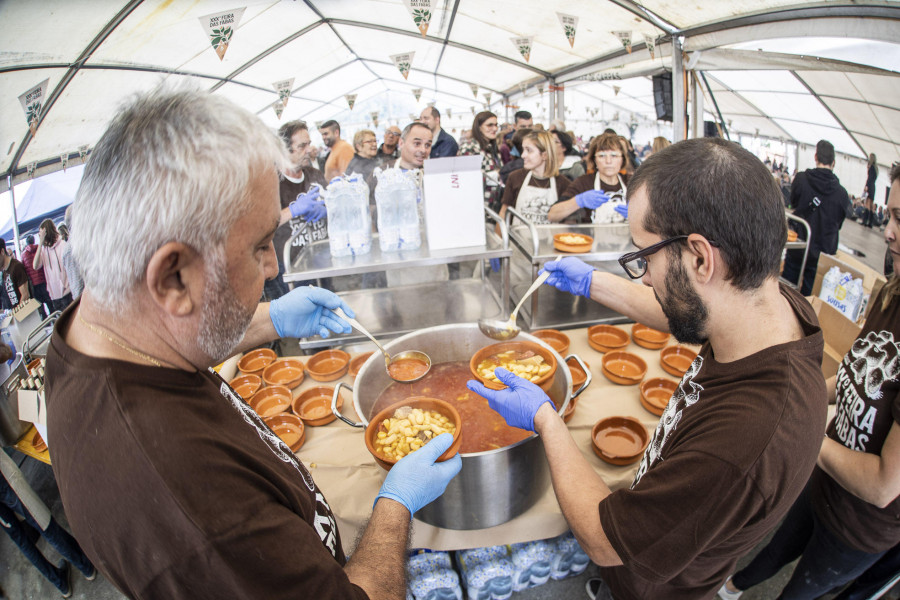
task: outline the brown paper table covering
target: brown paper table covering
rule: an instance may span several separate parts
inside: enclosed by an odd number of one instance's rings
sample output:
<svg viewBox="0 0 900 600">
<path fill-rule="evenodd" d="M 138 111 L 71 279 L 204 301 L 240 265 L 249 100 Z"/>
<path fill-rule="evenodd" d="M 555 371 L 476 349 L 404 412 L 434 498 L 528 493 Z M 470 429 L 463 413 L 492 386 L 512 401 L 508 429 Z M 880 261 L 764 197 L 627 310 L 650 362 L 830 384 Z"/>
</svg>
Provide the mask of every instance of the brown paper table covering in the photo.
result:
<svg viewBox="0 0 900 600">
<path fill-rule="evenodd" d="M 306 464 L 335 514 L 344 543 L 349 546 L 371 514 L 372 506 L 386 474 L 374 461 L 365 446 L 361 429 L 353 428 L 338 420 L 327 425 L 307 428 L 306 442 L 296 455 Z M 640 420 L 652 435 L 659 418 L 641 406 L 638 385 L 623 386 L 612 383 L 601 372 L 601 354 L 589 347 L 586 328 L 563 331 L 572 341 L 567 354 L 577 354 L 590 365 L 593 381 L 577 400 L 577 407 L 568 427 L 582 453 L 597 472 L 613 490 L 630 485 L 638 465 L 615 466 L 605 463 L 593 453 L 590 437 L 591 428 L 599 419 L 611 416 L 633 416 Z M 512 521 L 488 529 L 460 531 L 438 528 L 415 520 L 411 547 L 450 550 L 520 542 L 548 538 L 561 534 L 569 528 L 562 515 L 550 483 L 536 505 Z M 631 342 L 625 349 L 642 357 L 648 364 L 647 378 L 663 376 L 675 379 L 662 370 L 659 359 L 660 350 L 647 350 Z M 347 375 L 334 382 L 321 383 L 313 380 L 308 375 L 294 393 L 295 397 L 313 385 L 334 386 L 340 381 L 353 386 L 353 378 Z M 344 415 L 355 421 L 360 421 L 354 410 L 351 391 L 343 390 Z M 630 335 L 632 325 L 622 325 L 622 329 Z M 310 357 L 298 357 L 305 361 Z"/>
</svg>

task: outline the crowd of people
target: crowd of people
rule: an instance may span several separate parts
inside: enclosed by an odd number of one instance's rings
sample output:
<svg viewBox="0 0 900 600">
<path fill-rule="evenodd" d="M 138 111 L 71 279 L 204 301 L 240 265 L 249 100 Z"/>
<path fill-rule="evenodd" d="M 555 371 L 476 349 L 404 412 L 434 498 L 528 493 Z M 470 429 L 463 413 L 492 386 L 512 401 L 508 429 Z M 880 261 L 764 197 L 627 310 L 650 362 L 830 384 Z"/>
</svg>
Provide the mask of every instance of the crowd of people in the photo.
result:
<svg viewBox="0 0 900 600">
<path fill-rule="evenodd" d="M 274 289 L 283 270 L 282 247 L 290 237 L 309 244 L 327 215 L 319 190 L 354 164 L 420 169 L 428 156 L 481 155 L 485 203 L 541 223 L 626 219 L 636 250 L 619 258 L 625 278 L 572 257 L 546 264 L 547 284 L 701 347 L 665 410 L 630 487 L 612 491 L 581 452 L 546 394 L 537 386 L 498 367 L 503 391 L 468 382 L 510 425 L 541 434 L 559 507 L 581 546 L 601 569 L 601 577 L 587 582 L 590 598 L 733 598 L 802 554 L 783 598 L 815 598 L 860 576 L 877 582 L 896 565 L 900 528 L 900 324 L 900 277 L 894 277 L 872 301 L 871 315 L 834 378 L 822 378 L 823 333 L 810 303 L 778 277 L 787 234 L 783 198 L 766 165 L 738 144 L 714 138 L 654 144 L 641 163 L 632 145 L 611 130 L 594 137 L 580 160 L 577 140 L 557 121 L 545 130 L 523 111 L 504 135 L 493 112 L 475 114 L 471 137 L 458 142 L 440 126 L 440 113 L 429 106 L 415 123 L 386 130 L 381 147 L 370 129 L 345 142 L 334 120 L 319 127 L 329 153 L 313 150 L 305 122 L 286 122 L 274 136 L 258 118 L 222 97 L 203 93 L 157 91 L 140 96 L 115 117 L 93 151 L 69 219 L 72 255 L 84 280 L 84 292 L 59 317 L 47 356 L 48 445 L 67 518 L 84 554 L 114 585 L 132 598 L 290 597 L 300 590 L 311 597 L 406 598 L 405 563 L 413 514 L 439 496 L 461 467 L 460 456 L 436 463 L 452 440 L 444 434 L 399 461 L 387 474 L 352 555 L 348 556 L 332 510 L 308 469 L 211 367 L 230 355 L 285 337 L 307 338 L 351 331 L 336 309 L 354 318 L 353 308 L 331 290 L 309 286 Z M 823 218 L 832 211 L 800 186 L 833 190 L 841 208 L 845 195 L 828 183 L 834 148 L 819 142 L 815 169 L 795 177 L 797 209 Z M 31 263 L 44 268 L 50 299 L 64 301 L 69 289 L 49 286 L 48 264 L 62 274 L 66 250 L 48 227 Z M 900 254 L 900 173 L 893 168 L 885 239 L 892 254 Z M 735 574 L 737 561 L 780 525 L 774 539 L 751 565 Z M 826 425 L 827 402 L 835 403 L 835 418 Z M 154 219 L 120 219 L 123 210 Z M 19 273 L 12 292 L 24 292 Z"/>
</svg>

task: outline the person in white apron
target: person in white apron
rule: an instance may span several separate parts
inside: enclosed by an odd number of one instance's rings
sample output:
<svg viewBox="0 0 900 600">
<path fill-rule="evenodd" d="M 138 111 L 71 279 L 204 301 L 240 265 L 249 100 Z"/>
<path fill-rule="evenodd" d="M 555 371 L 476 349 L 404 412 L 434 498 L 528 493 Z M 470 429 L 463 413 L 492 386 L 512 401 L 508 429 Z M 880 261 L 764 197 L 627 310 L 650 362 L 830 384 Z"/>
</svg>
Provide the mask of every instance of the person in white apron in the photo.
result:
<svg viewBox="0 0 900 600">
<path fill-rule="evenodd" d="M 557 203 L 569 184 L 568 180 L 559 173 L 559 160 L 553 149 L 553 139 L 550 133 L 545 131 L 529 133 L 524 139 L 522 156 L 525 167 L 510 174 L 507 180 L 499 216 L 505 218 L 507 207 L 512 206 L 526 219 L 536 224 L 546 224 L 550 222 L 547 217 L 548 210 Z"/>
<path fill-rule="evenodd" d="M 621 222 L 627 218 L 626 191 L 627 175 L 620 175 L 627 159 L 618 136 L 613 133 L 607 133 L 593 138 L 586 156 L 589 172 L 575 180 L 560 196 L 561 200 L 549 209 L 547 217 L 550 222 L 605 223 Z"/>
</svg>

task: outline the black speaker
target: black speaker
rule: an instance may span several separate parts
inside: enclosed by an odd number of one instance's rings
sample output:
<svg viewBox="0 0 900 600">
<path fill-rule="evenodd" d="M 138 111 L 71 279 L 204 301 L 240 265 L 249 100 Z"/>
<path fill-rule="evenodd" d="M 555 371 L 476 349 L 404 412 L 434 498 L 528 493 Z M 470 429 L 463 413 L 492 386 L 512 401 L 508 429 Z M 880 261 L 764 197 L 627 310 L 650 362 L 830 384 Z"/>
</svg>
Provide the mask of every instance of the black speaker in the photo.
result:
<svg viewBox="0 0 900 600">
<path fill-rule="evenodd" d="M 659 120 L 673 122 L 672 76 L 671 71 L 666 73 L 652 77 L 654 100 L 657 118 Z"/>
<path fill-rule="evenodd" d="M 704 121 L 704 137 L 710 138 L 714 138 L 721 137 L 719 133 L 717 125 L 715 121 Z"/>
</svg>

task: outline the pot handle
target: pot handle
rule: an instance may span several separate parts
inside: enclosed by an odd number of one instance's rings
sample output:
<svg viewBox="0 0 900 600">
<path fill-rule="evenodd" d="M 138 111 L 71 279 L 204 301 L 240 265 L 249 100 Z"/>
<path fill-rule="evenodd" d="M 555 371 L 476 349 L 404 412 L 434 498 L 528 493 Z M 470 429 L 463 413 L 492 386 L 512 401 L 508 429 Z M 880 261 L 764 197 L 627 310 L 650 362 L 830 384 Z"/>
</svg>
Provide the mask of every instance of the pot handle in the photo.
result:
<svg viewBox="0 0 900 600">
<path fill-rule="evenodd" d="M 589 368 L 583 360 L 577 354 L 570 354 L 564 358 L 564 362 L 569 360 L 570 358 L 574 358 L 575 360 L 586 374 L 586 380 L 579 389 L 573 392 L 572 397 L 573 400 L 577 398 L 590 384 L 592 381 L 592 375 Z"/>
<path fill-rule="evenodd" d="M 353 387 L 341 382 L 339 382 L 335 387 L 331 403 L 331 408 L 332 412 L 338 419 L 355 428 L 365 428 L 367 423 L 363 422 L 359 423 L 353 421 L 342 415 L 337 406 L 337 403 L 340 396 L 341 389 L 344 387 L 348 388 L 350 392 L 353 392 Z"/>
</svg>

